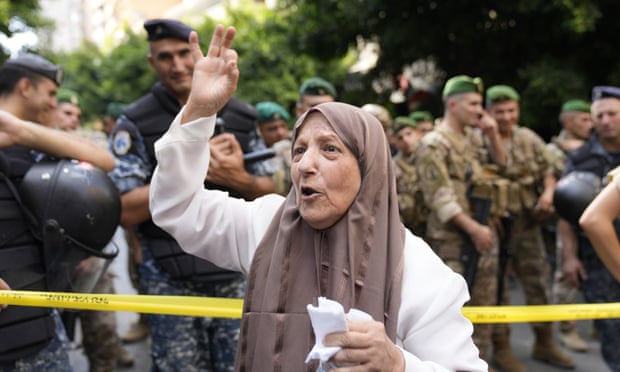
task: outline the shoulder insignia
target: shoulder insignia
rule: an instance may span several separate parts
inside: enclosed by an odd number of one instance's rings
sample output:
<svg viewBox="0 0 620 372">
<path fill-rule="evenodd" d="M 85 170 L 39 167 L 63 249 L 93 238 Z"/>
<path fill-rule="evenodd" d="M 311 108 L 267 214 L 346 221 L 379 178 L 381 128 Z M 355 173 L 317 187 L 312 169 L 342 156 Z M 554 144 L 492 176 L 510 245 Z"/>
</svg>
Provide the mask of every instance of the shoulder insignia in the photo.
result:
<svg viewBox="0 0 620 372">
<path fill-rule="evenodd" d="M 120 130 L 114 135 L 113 142 L 113 150 L 116 155 L 126 155 L 131 147 L 131 136 L 128 131 L 124 130 Z"/>
</svg>

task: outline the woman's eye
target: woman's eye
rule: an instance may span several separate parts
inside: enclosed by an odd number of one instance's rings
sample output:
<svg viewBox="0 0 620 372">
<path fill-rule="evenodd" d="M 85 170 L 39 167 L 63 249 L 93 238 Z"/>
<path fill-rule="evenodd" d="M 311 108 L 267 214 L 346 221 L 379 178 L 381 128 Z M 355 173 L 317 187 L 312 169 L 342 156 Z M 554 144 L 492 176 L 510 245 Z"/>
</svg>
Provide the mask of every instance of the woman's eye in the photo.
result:
<svg viewBox="0 0 620 372">
<path fill-rule="evenodd" d="M 302 154 L 303 154 L 304 150 L 304 148 L 298 147 L 299 148 L 294 148 L 292 152 L 293 155 Z"/>
<path fill-rule="evenodd" d="M 337 152 L 338 150 L 338 148 L 336 146 L 332 145 L 326 145 L 325 148 L 326 151 L 331 152 Z"/>
</svg>

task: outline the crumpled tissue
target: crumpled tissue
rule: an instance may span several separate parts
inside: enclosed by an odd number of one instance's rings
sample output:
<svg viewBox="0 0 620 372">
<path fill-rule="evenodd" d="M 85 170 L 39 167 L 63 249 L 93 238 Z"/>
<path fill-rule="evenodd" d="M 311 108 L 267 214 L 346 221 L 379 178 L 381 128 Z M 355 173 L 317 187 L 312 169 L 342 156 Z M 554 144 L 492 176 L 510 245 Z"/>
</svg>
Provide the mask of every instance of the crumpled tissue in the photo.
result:
<svg viewBox="0 0 620 372">
<path fill-rule="evenodd" d="M 356 309 L 351 309 L 345 316 L 344 308 L 340 303 L 323 297 L 318 297 L 318 307 L 311 304 L 307 304 L 307 310 L 309 314 L 315 336 L 316 342 L 312 349 L 307 356 L 306 363 L 314 359 L 319 359 L 321 363 L 325 363 L 342 348 L 338 346 L 325 346 L 323 343 L 325 336 L 332 333 L 348 331 L 348 327 L 346 319 L 367 320 L 372 320 L 371 316 L 363 311 Z"/>
</svg>

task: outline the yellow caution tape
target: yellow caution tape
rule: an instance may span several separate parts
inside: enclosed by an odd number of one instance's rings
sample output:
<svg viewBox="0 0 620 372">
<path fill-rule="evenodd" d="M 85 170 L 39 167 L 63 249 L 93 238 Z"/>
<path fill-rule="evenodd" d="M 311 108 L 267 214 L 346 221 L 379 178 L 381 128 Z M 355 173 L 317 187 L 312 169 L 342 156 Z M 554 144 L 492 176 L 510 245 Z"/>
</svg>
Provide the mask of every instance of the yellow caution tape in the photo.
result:
<svg viewBox="0 0 620 372">
<path fill-rule="evenodd" d="M 217 317 L 226 318 L 241 318 L 243 299 L 184 296 L 142 295 L 104 294 L 25 291 L 12 290 L 10 291 L 0 290 L 0 304 L 42 307 L 50 307 L 70 309 L 108 311 L 122 311 L 152 314 Z"/>
<path fill-rule="evenodd" d="M 187 316 L 198 316 L 232 318 L 241 318 L 243 299 L 184 296 L 140 295 L 68 293 L 63 292 L 11 291 L 0 290 L 0 304 L 42 307 L 50 307 L 83 310 L 114 311 L 121 311 L 141 313 Z M 600 319 L 607 318 L 620 318 L 620 303 L 607 303 L 605 304 L 578 304 L 527 306 L 504 306 L 482 307 L 467 306 L 462 309 L 463 314 L 474 323 L 505 323 L 528 322 L 547 322 L 565 320 Z"/>
<path fill-rule="evenodd" d="M 528 322 L 548 322 L 566 320 L 599 319 L 610 318 L 620 318 L 620 303 L 606 303 L 604 304 L 575 304 L 553 305 L 508 306 L 477 307 L 469 306 L 463 307 L 462 312 L 473 323 L 505 323 Z"/>
</svg>

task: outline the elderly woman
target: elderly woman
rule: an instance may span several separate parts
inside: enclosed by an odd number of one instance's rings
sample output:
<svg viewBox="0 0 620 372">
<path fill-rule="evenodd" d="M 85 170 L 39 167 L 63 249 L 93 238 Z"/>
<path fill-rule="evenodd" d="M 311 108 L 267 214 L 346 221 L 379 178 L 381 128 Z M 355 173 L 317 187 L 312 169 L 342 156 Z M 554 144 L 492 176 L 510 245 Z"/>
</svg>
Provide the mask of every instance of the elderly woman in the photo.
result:
<svg viewBox="0 0 620 372">
<path fill-rule="evenodd" d="M 342 347 L 330 360 L 339 370 L 380 371 L 433 371 L 456 370 L 478 371 L 487 369 L 471 339 L 472 325 L 461 313 L 461 307 L 469 298 L 463 277 L 448 269 L 425 243 L 405 229 L 400 221 L 389 149 L 381 124 L 371 115 L 356 107 L 341 103 L 324 103 L 313 108 L 297 120 L 293 134 L 291 175 L 293 187 L 287 196 L 269 195 L 249 202 L 229 197 L 227 193 L 204 189 L 202 183 L 210 161 L 208 140 L 214 132 L 216 110 L 235 92 L 238 75 L 236 53 L 230 49 L 235 31 L 218 25 L 205 58 L 200 51 L 195 33 L 189 37 L 196 64 L 192 89 L 188 103 L 156 146 L 158 164 L 151 186 L 150 204 L 154 221 L 174 236 L 185 250 L 227 268 L 248 273 L 248 283 L 235 369 L 242 371 L 312 371 L 317 369 L 316 361 L 305 365 L 304 360 L 315 342 L 306 306 L 317 303 L 317 298 L 323 296 L 342 304 L 346 310 L 356 308 L 370 314 L 374 320 L 348 320 L 348 332 L 332 333 L 323 340 L 324 344 Z M 241 149 L 230 148 L 231 156 L 237 156 Z"/>
</svg>

